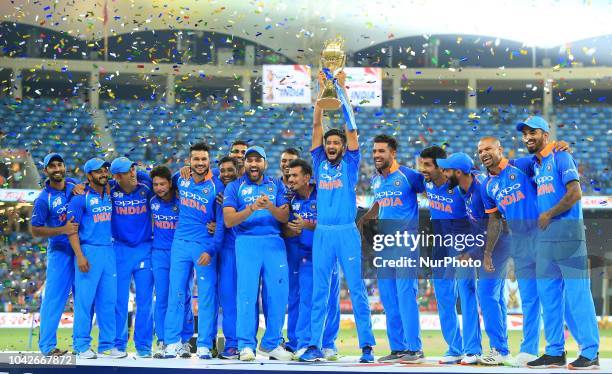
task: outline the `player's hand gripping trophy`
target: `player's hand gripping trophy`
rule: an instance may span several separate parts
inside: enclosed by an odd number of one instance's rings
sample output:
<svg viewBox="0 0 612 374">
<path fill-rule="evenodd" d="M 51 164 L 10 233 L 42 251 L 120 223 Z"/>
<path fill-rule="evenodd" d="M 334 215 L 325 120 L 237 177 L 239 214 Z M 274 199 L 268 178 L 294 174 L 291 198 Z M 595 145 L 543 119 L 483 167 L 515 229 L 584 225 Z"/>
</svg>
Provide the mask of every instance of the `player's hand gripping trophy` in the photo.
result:
<svg viewBox="0 0 612 374">
<path fill-rule="evenodd" d="M 337 38 L 326 41 L 322 50 L 320 62 L 321 66 L 321 71 L 319 81 L 320 82 L 319 93 L 317 100 L 317 105 L 326 111 L 337 110 L 340 108 L 341 104 L 337 94 L 333 79 L 338 78 L 341 87 L 343 87 L 345 75 L 343 73 L 338 77 L 339 74 L 344 67 L 346 60 L 346 55 L 343 49 L 345 40 L 338 36 Z M 321 79 L 321 75 L 326 79 Z"/>
</svg>

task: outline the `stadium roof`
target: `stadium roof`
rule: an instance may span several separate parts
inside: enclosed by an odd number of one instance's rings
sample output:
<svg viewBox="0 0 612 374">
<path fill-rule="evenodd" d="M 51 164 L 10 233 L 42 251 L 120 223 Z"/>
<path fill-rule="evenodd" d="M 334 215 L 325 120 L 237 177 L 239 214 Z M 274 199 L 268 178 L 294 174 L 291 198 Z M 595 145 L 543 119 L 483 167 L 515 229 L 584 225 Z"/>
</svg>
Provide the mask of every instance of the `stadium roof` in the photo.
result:
<svg viewBox="0 0 612 374">
<path fill-rule="evenodd" d="M 345 36 L 347 50 L 354 51 L 392 39 L 418 35 L 445 34 L 472 34 L 519 41 L 529 46 L 552 47 L 583 39 L 612 34 L 612 2 L 605 0 L 471 0 L 399 0 L 395 1 L 377 0 L 224 0 L 53 0 L 8 0 L 0 2 L 3 21 L 18 22 L 46 27 L 88 40 L 102 38 L 106 26 L 110 35 L 149 30 L 173 29 L 212 30 L 235 35 L 261 44 L 293 58 L 311 49 L 319 50 L 324 40 L 339 34 Z"/>
</svg>

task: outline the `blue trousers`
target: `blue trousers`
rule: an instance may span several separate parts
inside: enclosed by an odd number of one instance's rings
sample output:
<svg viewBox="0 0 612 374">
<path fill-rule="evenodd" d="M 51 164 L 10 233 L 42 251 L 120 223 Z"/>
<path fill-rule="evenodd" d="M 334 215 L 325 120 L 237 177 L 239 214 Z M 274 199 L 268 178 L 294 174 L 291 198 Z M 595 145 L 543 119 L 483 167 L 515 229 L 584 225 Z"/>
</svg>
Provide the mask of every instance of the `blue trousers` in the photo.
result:
<svg viewBox="0 0 612 374">
<path fill-rule="evenodd" d="M 217 303 L 216 299 L 217 277 L 217 259 L 214 255 L 209 265 L 201 266 L 196 263 L 205 249 L 212 246 L 212 240 L 202 243 L 188 241 L 174 238 L 171 251 L 170 280 L 168 303 L 168 309 L 166 315 L 164 336 L 166 344 L 173 344 L 181 341 L 185 315 L 185 309 L 191 307 L 186 305 L 186 295 L 191 287 L 193 281 L 191 269 L 195 268 L 198 297 L 198 328 L 197 347 L 206 347 L 210 349 L 213 347 L 213 338 L 216 334 L 216 313 Z"/>
<path fill-rule="evenodd" d="M 419 309 L 417 301 L 418 291 L 418 278 L 398 278 L 394 279 L 384 278 L 380 278 L 378 282 L 379 291 L 385 312 L 386 318 L 387 335 L 390 347 L 392 351 L 418 351 L 422 350 L 422 344 L 420 336 L 420 322 Z"/>
<path fill-rule="evenodd" d="M 507 310 L 506 301 L 504 295 L 505 280 L 507 273 L 508 261 L 510 254 L 510 238 L 506 235 L 501 235 L 496 245 L 493 254 L 493 264 L 496 270 L 490 273 L 481 268 L 479 272 L 478 289 L 478 296 L 482 314 L 485 330 L 489 339 L 490 348 L 494 348 L 503 355 L 509 354 L 507 323 Z"/>
<path fill-rule="evenodd" d="M 74 349 L 78 353 L 84 352 L 91 348 L 91 330 L 92 312 L 95 306 L 99 331 L 98 351 L 102 352 L 113 348 L 116 334 L 115 308 L 117 297 L 117 281 L 115 253 L 112 246 L 98 246 L 82 245 L 81 249 L 90 264 L 90 269 L 86 274 L 78 269 L 75 256 L 74 262 L 75 274 L 74 323 L 73 330 Z"/>
<path fill-rule="evenodd" d="M 361 239 L 355 224 L 351 224 L 330 226 L 316 225 L 313 241 L 313 291 L 311 321 L 311 340 L 309 345 L 322 348 L 323 333 L 325 326 L 330 294 L 330 285 L 332 278 L 334 266 L 339 263 L 343 271 L 349 290 L 357 327 L 358 338 L 360 347 L 375 346 L 375 339 L 372 330 L 370 310 L 366 289 L 361 274 Z"/>
<path fill-rule="evenodd" d="M 515 273 L 518 283 L 521 300 L 521 307 L 523 315 L 523 338 L 520 348 L 520 352 L 534 355 L 538 355 L 541 323 L 541 308 L 540 299 L 538 295 L 538 284 L 540 280 L 536 278 L 536 256 L 533 249 L 537 244 L 537 234 L 525 235 L 518 235 L 514 234 L 511 236 L 512 242 L 511 247 Z"/>
<path fill-rule="evenodd" d="M 482 353 L 481 338 L 481 331 L 479 322 L 478 303 L 476 292 L 475 268 L 455 268 L 449 267 L 434 268 L 433 284 L 435 293 L 443 336 L 448 345 L 447 356 L 459 356 L 463 354 L 474 354 L 478 355 Z M 463 339 L 461 335 L 461 330 L 456 306 L 458 296 L 460 300 L 462 316 Z M 439 259 L 441 253 L 446 253 L 445 248 L 434 247 L 434 257 Z"/>
<path fill-rule="evenodd" d="M 57 329 L 67 301 L 74 284 L 75 267 L 74 264 L 74 254 L 71 250 L 67 252 L 59 250 L 52 250 L 47 252 L 47 267 L 45 287 L 40 313 L 40 328 L 39 349 L 44 354 L 48 353 L 57 346 Z"/>
<path fill-rule="evenodd" d="M 300 306 L 300 262 L 301 258 L 299 253 L 300 247 L 299 239 L 295 237 L 285 239 L 285 244 L 287 252 L 287 258 L 289 273 L 289 292 L 287 318 L 287 336 L 288 340 L 284 345 L 294 351 L 298 348 L 297 323 L 298 323 Z"/>
<path fill-rule="evenodd" d="M 222 312 L 222 324 L 223 334 L 225 338 L 225 348 L 237 348 L 238 344 L 236 334 L 237 312 L 237 280 L 236 259 L 235 246 L 222 248 L 218 255 L 218 296 L 219 302 Z"/>
<path fill-rule="evenodd" d="M 171 249 L 159 249 L 153 248 L 152 253 L 152 266 L 154 277 L 155 294 L 154 315 L 155 332 L 158 342 L 164 342 L 165 320 L 168 307 L 169 290 L 171 257 Z M 185 293 L 185 309 L 183 327 L 181 334 L 181 341 L 188 341 L 193 336 L 194 330 L 194 319 L 191 304 L 191 290 L 189 286 Z"/>
<path fill-rule="evenodd" d="M 128 339 L 128 325 L 127 321 L 130 285 L 133 277 L 135 285 L 136 314 L 134 328 L 134 341 L 137 351 L 151 351 L 153 335 L 153 310 L 152 306 L 154 281 L 151 260 L 151 242 L 142 243 L 136 246 L 128 246 L 118 242 L 114 242 L 117 268 L 117 299 L 115 311 L 116 323 L 116 330 L 115 347 L 121 351 L 126 351 Z"/>
<path fill-rule="evenodd" d="M 580 354 L 589 359 L 594 359 L 597 355 L 599 348 L 599 333 L 595 310 L 590 288 L 590 281 L 587 264 L 587 250 L 585 241 L 575 240 L 577 241 L 553 242 L 541 242 L 537 257 L 538 293 L 542 303 L 545 335 L 547 341 L 546 354 L 556 356 L 562 355 L 565 349 L 564 330 L 564 314 L 571 332 L 580 347 Z"/>
<path fill-rule="evenodd" d="M 259 236 L 239 235 L 236 239 L 237 299 L 237 327 L 238 349 L 241 350 L 247 347 L 255 350 L 257 345 L 256 338 L 257 331 L 256 322 L 256 316 L 260 277 L 263 279 L 266 297 L 264 302 L 267 307 L 266 329 L 261 342 L 261 348 L 271 350 L 279 346 L 282 340 L 282 332 L 288 300 L 288 273 L 287 256 L 284 241 L 277 235 L 265 235 Z"/>
<path fill-rule="evenodd" d="M 298 340 L 297 349 L 307 348 L 311 340 L 311 315 L 313 299 L 313 267 L 311 258 L 302 258 L 299 264 L 299 305 L 298 318 L 296 332 Z M 340 308 L 339 304 L 340 292 L 339 270 L 336 264 L 333 269 L 330 285 L 330 293 L 328 303 L 328 307 L 322 341 L 322 348 L 337 349 L 335 343 L 338 334 L 340 322 Z"/>
</svg>

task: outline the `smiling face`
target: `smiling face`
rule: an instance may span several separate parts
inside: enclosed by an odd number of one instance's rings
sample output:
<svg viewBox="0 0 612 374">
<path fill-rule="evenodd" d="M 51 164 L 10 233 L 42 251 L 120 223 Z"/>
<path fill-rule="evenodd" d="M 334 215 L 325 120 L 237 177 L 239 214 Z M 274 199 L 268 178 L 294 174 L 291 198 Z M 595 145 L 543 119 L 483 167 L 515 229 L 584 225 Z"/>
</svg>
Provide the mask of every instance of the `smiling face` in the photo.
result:
<svg viewBox="0 0 612 374">
<path fill-rule="evenodd" d="M 454 169 L 443 169 L 443 174 L 447 177 L 448 181 L 448 185 L 449 189 L 452 189 L 459 185 L 459 178 L 461 174 L 462 173 L 458 170 Z"/>
<path fill-rule="evenodd" d="M 325 150 L 326 156 L 329 161 L 333 163 L 337 161 L 342 157 L 344 150 L 344 145 L 343 141 L 341 137 L 336 135 L 329 135 L 325 140 Z"/>
<path fill-rule="evenodd" d="M 289 165 L 293 160 L 298 159 L 297 155 L 286 152 L 285 152 L 281 154 L 280 168 L 284 177 L 287 178 L 289 177 Z"/>
<path fill-rule="evenodd" d="M 436 164 L 434 159 L 430 158 L 418 158 L 418 168 L 419 172 L 423 175 L 425 180 L 429 182 L 433 180 L 438 180 L 442 174 L 442 170 Z"/>
<path fill-rule="evenodd" d="M 237 171 L 236 167 L 233 162 L 224 162 L 219 165 L 219 170 L 220 174 L 219 176 L 223 184 L 226 185 L 233 181 L 237 178 Z"/>
<path fill-rule="evenodd" d="M 135 166 L 132 166 L 128 172 L 122 173 L 117 173 L 113 175 L 113 177 L 117 183 L 118 183 L 122 186 L 128 186 L 133 188 L 137 186 L 137 174 Z"/>
<path fill-rule="evenodd" d="M 494 138 L 482 138 L 478 144 L 478 152 L 479 158 L 483 165 L 488 169 L 494 168 L 499 165 L 503 157 L 503 149 L 500 144 L 498 140 Z"/>
<path fill-rule="evenodd" d="M 263 174 L 266 168 L 266 162 L 263 157 L 256 153 L 249 153 L 248 157 L 246 157 L 245 162 L 245 171 L 248 177 L 251 182 L 259 182 L 263 178 Z"/>
<path fill-rule="evenodd" d="M 309 184 L 311 176 L 305 173 L 301 166 L 297 166 L 295 167 L 289 168 L 289 175 L 288 180 L 289 188 L 294 191 L 297 191 L 303 188 Z"/>
<path fill-rule="evenodd" d="M 55 160 L 50 162 L 44 170 L 48 178 L 52 181 L 57 183 L 62 182 L 65 178 L 66 171 L 64 162 L 59 160 Z"/>
<path fill-rule="evenodd" d="M 534 129 L 528 126 L 524 126 L 522 130 L 522 140 L 531 155 L 542 150 L 546 146 L 548 139 L 548 133 L 547 133 L 540 129 Z"/>
<path fill-rule="evenodd" d="M 396 151 L 391 148 L 387 143 L 381 142 L 375 142 L 373 148 L 373 156 L 375 167 L 379 172 L 388 168 L 391 166 L 396 156 Z"/>
<path fill-rule="evenodd" d="M 166 199 L 169 195 L 171 191 L 171 187 L 172 187 L 171 181 L 163 177 L 155 176 L 152 181 L 154 194 L 155 193 L 159 198 L 164 199 Z"/>
<path fill-rule="evenodd" d="M 236 144 L 231 147 L 231 149 L 229 155 L 229 157 L 236 159 L 239 168 L 242 168 L 244 165 L 244 158 L 246 151 L 248 148 L 248 146 L 244 144 Z"/>
<path fill-rule="evenodd" d="M 195 151 L 195 150 L 190 153 L 190 165 L 192 173 L 197 175 L 202 179 L 209 171 L 210 162 L 209 155 L 208 151 L 199 150 Z"/>
<path fill-rule="evenodd" d="M 87 176 L 89 183 L 96 186 L 103 187 L 108 183 L 108 168 L 106 167 L 102 167 L 102 168 L 90 172 Z"/>
</svg>

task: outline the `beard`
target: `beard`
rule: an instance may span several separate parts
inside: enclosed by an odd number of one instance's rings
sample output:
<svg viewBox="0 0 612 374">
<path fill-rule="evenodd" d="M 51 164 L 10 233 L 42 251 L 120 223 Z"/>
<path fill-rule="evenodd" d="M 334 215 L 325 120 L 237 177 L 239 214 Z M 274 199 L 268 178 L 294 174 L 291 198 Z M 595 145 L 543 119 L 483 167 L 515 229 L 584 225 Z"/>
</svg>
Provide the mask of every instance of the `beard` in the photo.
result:
<svg viewBox="0 0 612 374">
<path fill-rule="evenodd" d="M 453 189 L 460 184 L 456 176 L 454 175 L 452 175 L 448 180 L 448 185 L 449 189 Z"/>
</svg>

